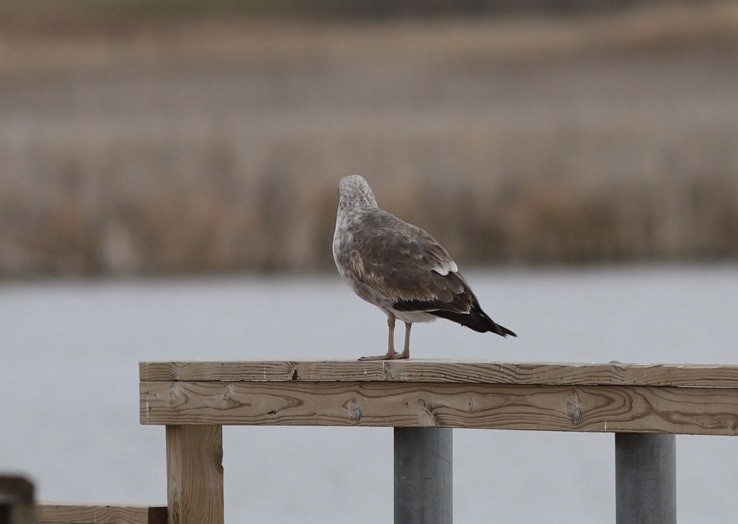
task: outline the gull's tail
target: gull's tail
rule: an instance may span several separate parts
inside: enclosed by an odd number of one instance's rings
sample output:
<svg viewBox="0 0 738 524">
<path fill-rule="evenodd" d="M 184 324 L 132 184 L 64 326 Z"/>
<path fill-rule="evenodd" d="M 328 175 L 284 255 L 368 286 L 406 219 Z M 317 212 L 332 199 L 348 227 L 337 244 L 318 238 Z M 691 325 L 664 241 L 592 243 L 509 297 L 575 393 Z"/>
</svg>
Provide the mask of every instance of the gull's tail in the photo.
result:
<svg viewBox="0 0 738 524">
<path fill-rule="evenodd" d="M 474 306 L 469 313 L 461 313 L 441 310 L 429 311 L 433 315 L 453 321 L 481 333 L 488 332 L 492 332 L 504 337 L 510 336 L 517 337 L 516 333 L 507 328 L 496 323 L 484 312 L 478 304 L 474 304 Z"/>
</svg>

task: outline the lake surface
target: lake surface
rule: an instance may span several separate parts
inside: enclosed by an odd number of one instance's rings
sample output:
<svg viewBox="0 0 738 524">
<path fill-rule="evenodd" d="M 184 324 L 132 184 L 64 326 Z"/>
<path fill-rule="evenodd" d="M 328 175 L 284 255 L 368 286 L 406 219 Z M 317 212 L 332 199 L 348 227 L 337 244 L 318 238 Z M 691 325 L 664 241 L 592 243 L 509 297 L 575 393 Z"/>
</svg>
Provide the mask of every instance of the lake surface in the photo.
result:
<svg viewBox="0 0 738 524">
<path fill-rule="evenodd" d="M 138 425 L 138 362 L 147 360 L 346 359 L 385 351 L 387 322 L 379 311 L 355 297 L 336 275 L 315 277 L 247 277 L 214 279 L 0 283 L 0 471 L 17 470 L 30 474 L 37 483 L 39 499 L 52 501 L 166 504 L 164 428 Z M 489 316 L 518 333 L 518 340 L 482 335 L 443 320 L 413 328 L 412 357 L 516 361 L 713 363 L 738 364 L 738 266 L 730 265 L 527 271 L 511 270 L 468 272 L 468 277 Z M 392 430 L 388 428 L 224 428 L 226 520 L 230 523 L 383 523 L 392 521 Z M 610 435 L 479 430 L 454 431 L 454 510 L 456 523 L 614 523 L 614 436 Z M 738 512 L 738 438 L 677 436 L 679 523 L 733 523 Z"/>
</svg>

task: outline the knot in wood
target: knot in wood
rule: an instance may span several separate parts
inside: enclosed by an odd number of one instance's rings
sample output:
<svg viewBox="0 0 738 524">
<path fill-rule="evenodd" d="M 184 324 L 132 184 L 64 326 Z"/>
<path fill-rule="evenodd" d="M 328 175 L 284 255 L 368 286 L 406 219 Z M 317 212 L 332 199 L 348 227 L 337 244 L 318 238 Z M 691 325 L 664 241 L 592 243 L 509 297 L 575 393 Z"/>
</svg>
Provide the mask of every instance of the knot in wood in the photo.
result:
<svg viewBox="0 0 738 524">
<path fill-rule="evenodd" d="M 359 402 L 356 398 L 351 398 L 345 405 L 348 415 L 349 419 L 353 422 L 358 422 L 362 419 L 363 415 Z"/>
<path fill-rule="evenodd" d="M 571 394 L 567 400 L 567 404 L 566 409 L 571 421 L 575 425 L 579 425 L 581 422 L 583 414 L 579 399 L 576 391 L 572 391 Z"/>
</svg>

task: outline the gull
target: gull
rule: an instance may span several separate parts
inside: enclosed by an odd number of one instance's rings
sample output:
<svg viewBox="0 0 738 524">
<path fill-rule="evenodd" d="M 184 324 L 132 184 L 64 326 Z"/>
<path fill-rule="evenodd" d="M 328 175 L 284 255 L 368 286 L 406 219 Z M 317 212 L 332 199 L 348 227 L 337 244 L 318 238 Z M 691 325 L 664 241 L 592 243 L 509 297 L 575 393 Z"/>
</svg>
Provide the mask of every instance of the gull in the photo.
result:
<svg viewBox="0 0 738 524">
<path fill-rule="evenodd" d="M 339 185 L 339 199 L 333 245 L 334 260 L 341 277 L 359 297 L 381 309 L 387 315 L 388 331 L 387 354 L 363 357 L 358 360 L 379 360 L 408 359 L 410 352 L 410 333 L 413 322 L 429 322 L 439 317 L 453 321 L 478 332 L 490 332 L 503 336 L 517 336 L 514 332 L 494 322 L 481 308 L 478 300 L 449 254 L 432 236 L 422 229 L 406 222 L 378 207 L 376 199 L 367 181 L 357 174 L 341 178 Z M 395 351 L 394 342 L 395 319 L 403 320 L 405 327 L 404 347 L 401 353 Z"/>
</svg>

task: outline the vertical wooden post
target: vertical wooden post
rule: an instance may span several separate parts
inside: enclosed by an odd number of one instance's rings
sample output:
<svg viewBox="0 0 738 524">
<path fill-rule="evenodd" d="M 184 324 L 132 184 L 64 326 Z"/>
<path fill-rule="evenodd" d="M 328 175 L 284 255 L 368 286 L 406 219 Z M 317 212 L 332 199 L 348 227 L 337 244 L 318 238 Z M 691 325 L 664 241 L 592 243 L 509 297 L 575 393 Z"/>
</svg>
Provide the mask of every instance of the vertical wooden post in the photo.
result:
<svg viewBox="0 0 738 524">
<path fill-rule="evenodd" d="M 166 431 L 168 519 L 169 524 L 224 524 L 224 517 L 222 452 L 222 426 L 210 425 L 166 425 Z"/>
<path fill-rule="evenodd" d="M 25 478 L 20 476 L 11 475 L 9 476 L 0 476 L 0 524 L 36 524 L 37 520 L 34 503 L 34 484 Z"/>
<path fill-rule="evenodd" d="M 453 517 L 453 503 L 452 428 L 403 428 L 395 427 L 394 433 L 394 524 L 451 524 Z"/>
<path fill-rule="evenodd" d="M 615 433 L 616 461 L 616 524 L 676 524 L 676 471 L 675 436 L 664 434 L 641 434 Z"/>
</svg>

